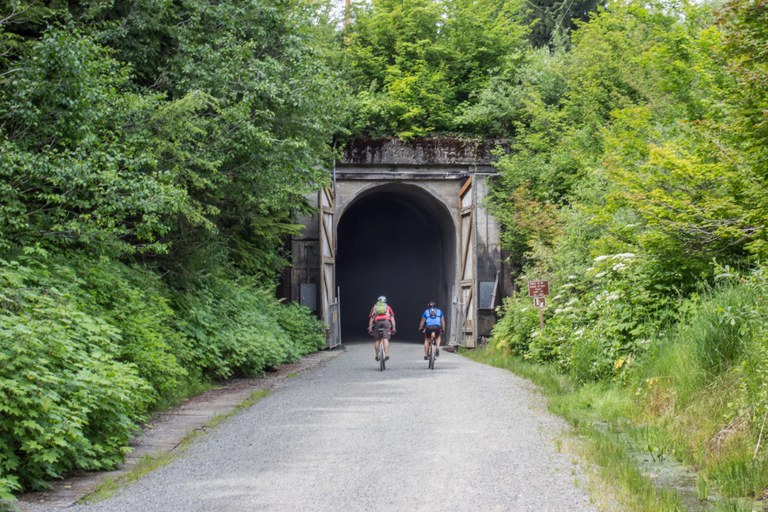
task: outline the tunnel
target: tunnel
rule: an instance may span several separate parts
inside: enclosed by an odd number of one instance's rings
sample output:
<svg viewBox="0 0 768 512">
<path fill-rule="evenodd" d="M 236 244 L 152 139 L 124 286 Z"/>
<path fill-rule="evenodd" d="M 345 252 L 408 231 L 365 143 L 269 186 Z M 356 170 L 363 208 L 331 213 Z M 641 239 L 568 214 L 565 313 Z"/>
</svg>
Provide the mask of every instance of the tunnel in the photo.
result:
<svg viewBox="0 0 768 512">
<path fill-rule="evenodd" d="M 342 337 L 345 342 L 366 339 L 368 313 L 379 295 L 385 295 L 395 314 L 398 334 L 392 340 L 417 342 L 421 339 L 417 331 L 421 315 L 430 300 L 436 300 L 446 316 L 447 335 L 450 336 L 451 294 L 454 281 L 456 244 L 454 223 L 446 206 L 418 185 L 389 184 L 373 187 L 361 193 L 342 212 L 337 225 L 336 277 L 339 290 Z"/>
</svg>

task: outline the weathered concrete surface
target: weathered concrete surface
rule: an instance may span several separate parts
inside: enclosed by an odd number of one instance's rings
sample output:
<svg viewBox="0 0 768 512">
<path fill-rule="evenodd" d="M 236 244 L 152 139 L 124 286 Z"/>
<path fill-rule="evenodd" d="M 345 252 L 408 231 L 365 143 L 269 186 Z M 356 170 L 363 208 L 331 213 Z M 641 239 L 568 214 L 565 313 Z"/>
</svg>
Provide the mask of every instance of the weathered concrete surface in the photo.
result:
<svg viewBox="0 0 768 512">
<path fill-rule="evenodd" d="M 105 480 L 117 478 L 130 472 L 136 464 L 145 457 L 155 456 L 174 451 L 186 436 L 196 431 L 205 431 L 208 423 L 218 416 L 229 413 L 246 400 L 256 391 L 270 389 L 276 386 L 282 381 L 308 369 L 316 367 L 339 355 L 343 350 L 314 352 L 296 363 L 284 365 L 264 378 L 238 379 L 189 400 L 169 411 L 155 415 L 131 445 L 133 450 L 121 467 L 115 471 L 78 474 L 52 484 L 52 489 L 44 492 L 29 493 L 21 496 L 17 507 L 22 511 L 43 506 L 47 510 L 68 507 L 97 489 Z"/>
<path fill-rule="evenodd" d="M 506 148 L 507 144 L 505 140 L 485 140 L 456 137 L 426 137 L 406 142 L 395 139 L 360 139 L 351 143 L 345 148 L 344 163 L 370 165 L 382 164 L 421 165 L 429 164 L 446 165 L 486 165 L 494 159 L 493 150 L 498 147 Z"/>
</svg>

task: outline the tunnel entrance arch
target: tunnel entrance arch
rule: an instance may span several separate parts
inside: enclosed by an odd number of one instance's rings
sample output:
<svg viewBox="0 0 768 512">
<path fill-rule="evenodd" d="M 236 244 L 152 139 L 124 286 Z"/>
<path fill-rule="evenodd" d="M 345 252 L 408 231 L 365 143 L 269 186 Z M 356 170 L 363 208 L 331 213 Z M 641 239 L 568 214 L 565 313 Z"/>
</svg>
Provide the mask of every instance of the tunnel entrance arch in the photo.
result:
<svg viewBox="0 0 768 512">
<path fill-rule="evenodd" d="M 360 193 L 338 214 L 337 229 L 336 277 L 341 309 L 341 323 L 342 337 L 348 339 L 364 336 L 369 309 L 379 295 L 385 295 L 395 311 L 400 340 L 419 340 L 416 328 L 428 301 L 437 300 L 444 313 L 451 319 L 451 301 L 455 279 L 456 231 L 454 220 L 445 205 L 425 188 L 414 184 L 393 183 L 371 186 Z"/>
<path fill-rule="evenodd" d="M 342 159 L 333 163 L 328 187 L 315 196 L 307 195 L 307 201 L 317 207 L 315 214 L 301 219 L 304 231 L 290 240 L 291 264 L 281 283 L 282 295 L 314 310 L 326 325 L 327 349 L 354 339 L 364 339 L 368 310 L 379 294 L 387 295 L 396 312 L 401 339 L 419 339 L 415 329 L 427 301 L 436 299 L 447 316 L 447 334 L 443 343 L 473 348 L 490 334 L 495 322 L 495 310 L 506 291 L 512 290 L 509 270 L 503 263 L 499 227 L 485 205 L 495 173 L 492 163 L 496 150 L 504 151 L 504 141 L 486 141 L 451 138 L 424 138 L 406 142 L 394 139 L 361 140 L 347 146 Z"/>
</svg>

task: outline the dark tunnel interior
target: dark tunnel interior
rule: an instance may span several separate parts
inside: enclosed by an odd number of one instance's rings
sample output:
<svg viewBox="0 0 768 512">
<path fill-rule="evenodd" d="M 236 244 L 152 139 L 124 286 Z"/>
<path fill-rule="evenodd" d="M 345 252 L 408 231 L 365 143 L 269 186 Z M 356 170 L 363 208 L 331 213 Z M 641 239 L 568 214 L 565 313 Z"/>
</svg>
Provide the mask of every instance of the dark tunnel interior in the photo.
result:
<svg viewBox="0 0 768 512">
<path fill-rule="evenodd" d="M 450 292 L 454 277 L 455 247 L 453 224 L 446 208 L 435 199 L 417 186 L 381 186 L 359 198 L 344 211 L 338 223 L 336 266 L 341 312 L 342 337 L 345 341 L 365 339 L 368 313 L 379 295 L 385 295 L 395 313 L 398 334 L 392 339 L 402 341 L 420 341 L 417 331 L 421 315 L 430 300 L 437 300 L 447 317 L 447 326 L 450 327 Z"/>
</svg>

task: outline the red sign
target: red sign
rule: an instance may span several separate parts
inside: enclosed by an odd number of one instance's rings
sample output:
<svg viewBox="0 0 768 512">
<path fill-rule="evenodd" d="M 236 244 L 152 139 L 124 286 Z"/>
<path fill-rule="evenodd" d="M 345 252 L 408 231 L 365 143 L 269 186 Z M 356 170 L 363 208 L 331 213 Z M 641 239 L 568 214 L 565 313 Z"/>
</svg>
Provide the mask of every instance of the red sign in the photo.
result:
<svg viewBox="0 0 768 512">
<path fill-rule="evenodd" d="M 534 307 L 539 308 L 544 308 L 546 305 L 546 301 L 545 297 L 534 297 L 533 299 Z"/>
<path fill-rule="evenodd" d="M 534 297 L 540 297 L 545 296 L 549 294 L 548 281 L 530 281 L 528 284 L 528 290 L 529 296 Z"/>
</svg>

